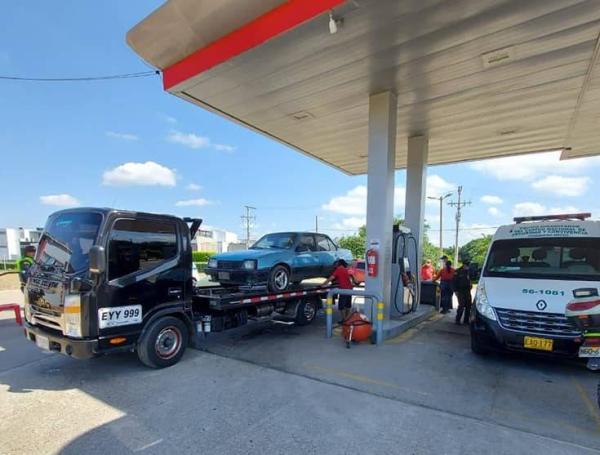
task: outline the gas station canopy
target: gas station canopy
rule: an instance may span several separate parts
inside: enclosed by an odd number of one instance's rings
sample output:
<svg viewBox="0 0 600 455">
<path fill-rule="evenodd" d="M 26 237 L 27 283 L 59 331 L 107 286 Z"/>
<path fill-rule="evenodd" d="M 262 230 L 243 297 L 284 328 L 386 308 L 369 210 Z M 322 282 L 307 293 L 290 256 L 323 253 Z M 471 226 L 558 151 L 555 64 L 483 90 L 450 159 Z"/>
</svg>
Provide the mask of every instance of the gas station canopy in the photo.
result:
<svg viewBox="0 0 600 455">
<path fill-rule="evenodd" d="M 397 93 L 396 169 L 407 167 L 407 137 L 424 134 L 429 138 L 428 164 L 441 164 L 516 154 L 562 149 L 564 159 L 600 153 L 600 83 L 599 58 L 600 8 L 597 0 L 285 0 L 170 0 L 128 32 L 128 43 L 144 60 L 163 70 L 166 91 L 247 126 L 350 174 L 367 173 L 369 95 L 386 91 Z"/>
<path fill-rule="evenodd" d="M 595 154 L 600 151 L 600 79 L 599 60 L 600 7 L 597 0 L 409 0 L 170 0 L 128 32 L 127 41 L 142 58 L 164 71 L 165 90 L 245 125 L 352 175 L 367 172 L 368 95 L 389 89 L 398 95 L 396 168 L 406 167 L 406 137 L 417 134 L 429 135 L 429 165 L 556 149 L 563 149 L 563 159 Z M 329 33 L 330 11 L 337 22 L 337 33 Z"/>
</svg>

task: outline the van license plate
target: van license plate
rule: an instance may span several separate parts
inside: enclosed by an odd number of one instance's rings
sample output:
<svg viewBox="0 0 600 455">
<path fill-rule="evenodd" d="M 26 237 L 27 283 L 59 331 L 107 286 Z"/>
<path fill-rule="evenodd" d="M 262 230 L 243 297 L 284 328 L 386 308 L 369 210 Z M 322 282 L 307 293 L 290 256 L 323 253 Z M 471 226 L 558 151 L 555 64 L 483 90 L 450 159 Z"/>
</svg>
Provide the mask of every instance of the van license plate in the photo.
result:
<svg viewBox="0 0 600 455">
<path fill-rule="evenodd" d="M 218 279 L 221 280 L 229 280 L 230 278 L 230 273 L 228 272 L 218 272 Z"/>
<path fill-rule="evenodd" d="M 37 335 L 36 336 L 36 345 L 40 348 L 45 350 L 49 350 L 50 349 L 49 344 L 49 338 Z"/>
<path fill-rule="evenodd" d="M 524 339 L 524 348 L 528 349 L 532 349 L 546 351 L 553 351 L 553 340 L 551 339 L 542 338 L 525 336 Z"/>
<path fill-rule="evenodd" d="M 579 357 L 595 358 L 600 357 L 600 347 L 598 346 L 581 346 L 579 349 Z"/>
</svg>

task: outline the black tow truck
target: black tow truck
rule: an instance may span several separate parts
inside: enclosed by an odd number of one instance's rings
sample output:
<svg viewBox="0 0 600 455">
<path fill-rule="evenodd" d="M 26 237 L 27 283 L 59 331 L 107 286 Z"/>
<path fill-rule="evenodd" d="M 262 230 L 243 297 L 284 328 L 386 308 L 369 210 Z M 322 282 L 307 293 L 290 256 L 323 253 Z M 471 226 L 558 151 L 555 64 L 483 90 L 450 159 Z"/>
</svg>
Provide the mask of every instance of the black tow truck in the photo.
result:
<svg viewBox="0 0 600 455">
<path fill-rule="evenodd" d="M 253 321 L 271 321 L 301 325 L 310 324 L 315 318 L 328 289 L 321 287 L 299 286 L 284 293 L 274 294 L 263 288 L 196 286 L 192 273 L 192 240 L 201 224 L 202 220 L 103 208 L 80 208 L 60 211 L 50 216 L 43 232 L 25 290 L 25 336 L 43 349 L 82 359 L 122 351 L 135 351 L 145 365 L 155 368 L 167 367 L 177 363 L 188 346 L 199 347 L 208 334 L 241 327 Z"/>
</svg>

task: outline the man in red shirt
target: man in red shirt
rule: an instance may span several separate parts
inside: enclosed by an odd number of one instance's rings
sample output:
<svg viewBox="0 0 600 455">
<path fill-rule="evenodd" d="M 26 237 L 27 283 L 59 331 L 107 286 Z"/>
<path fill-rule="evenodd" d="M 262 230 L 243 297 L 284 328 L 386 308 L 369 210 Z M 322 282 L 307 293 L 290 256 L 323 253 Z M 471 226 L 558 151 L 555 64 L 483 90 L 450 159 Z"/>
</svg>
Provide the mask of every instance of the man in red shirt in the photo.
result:
<svg viewBox="0 0 600 455">
<path fill-rule="evenodd" d="M 323 284 L 324 287 L 333 282 L 338 289 L 354 289 L 347 269 L 348 264 L 342 259 L 341 259 L 336 262 L 336 266 L 332 274 Z M 340 295 L 338 298 L 338 308 L 341 314 L 343 322 L 351 314 L 352 300 L 350 295 Z"/>
</svg>

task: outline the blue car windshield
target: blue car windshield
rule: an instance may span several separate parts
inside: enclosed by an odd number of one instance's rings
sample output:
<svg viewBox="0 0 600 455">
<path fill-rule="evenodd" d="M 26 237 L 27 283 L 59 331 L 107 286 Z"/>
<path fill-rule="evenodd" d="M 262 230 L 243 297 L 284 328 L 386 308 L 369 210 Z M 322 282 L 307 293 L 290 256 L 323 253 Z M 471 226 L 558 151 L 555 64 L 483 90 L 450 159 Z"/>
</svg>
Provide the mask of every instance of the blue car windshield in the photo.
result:
<svg viewBox="0 0 600 455">
<path fill-rule="evenodd" d="M 288 249 L 292 248 L 296 240 L 296 234 L 292 233 L 276 233 L 274 234 L 268 234 L 264 236 L 255 243 L 250 249 Z"/>
</svg>

